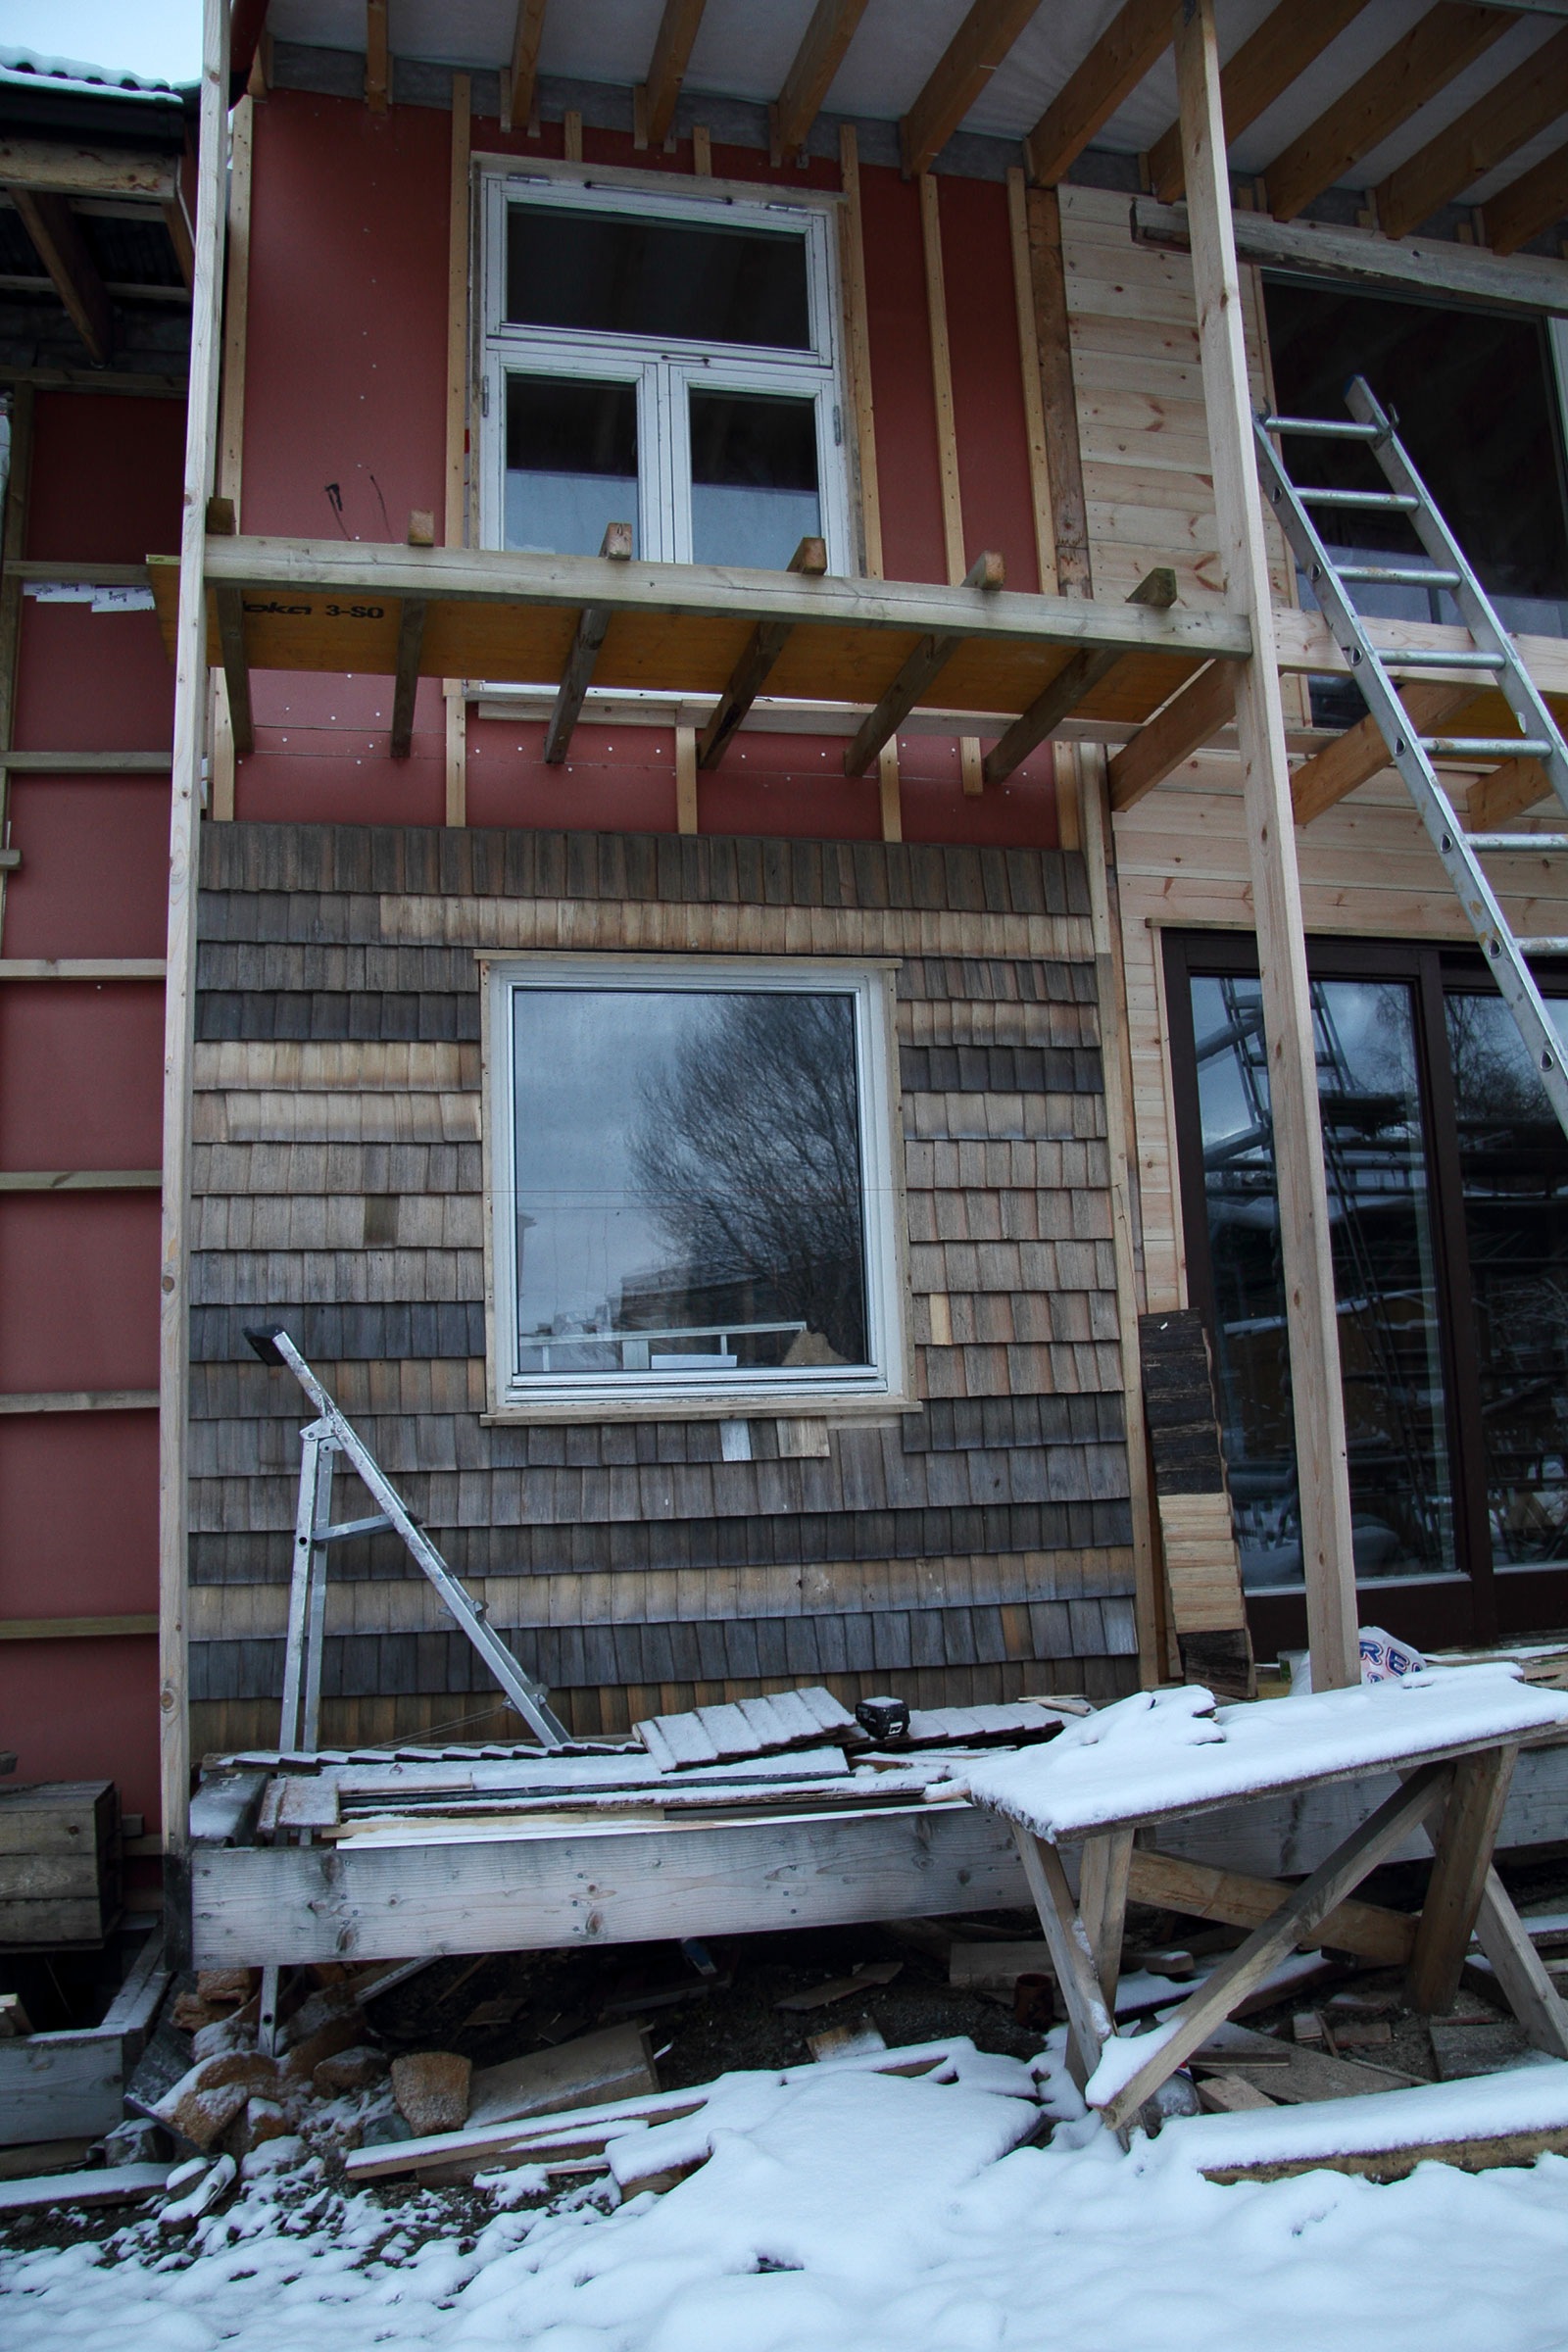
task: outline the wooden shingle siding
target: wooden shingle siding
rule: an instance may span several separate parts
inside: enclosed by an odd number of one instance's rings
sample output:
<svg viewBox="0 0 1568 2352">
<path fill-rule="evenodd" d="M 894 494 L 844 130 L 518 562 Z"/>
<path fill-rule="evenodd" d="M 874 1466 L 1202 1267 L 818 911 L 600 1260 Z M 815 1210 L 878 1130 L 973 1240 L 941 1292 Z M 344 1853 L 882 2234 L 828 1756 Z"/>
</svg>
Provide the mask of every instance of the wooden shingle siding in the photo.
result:
<svg viewBox="0 0 1568 2352">
<path fill-rule="evenodd" d="M 284 1323 L 447 1556 L 581 1730 L 620 1730 L 631 1718 L 822 1680 L 847 1703 L 880 1684 L 922 1705 L 981 1703 L 1054 1688 L 1112 1695 L 1136 1681 L 1129 1513 L 1095 975 L 1082 861 L 1055 852 L 234 824 L 205 834 L 195 1090 L 191 1559 L 198 1737 L 208 1746 L 273 1736 L 304 1398 L 249 1352 L 244 1324 Z M 715 1420 L 486 1426 L 477 951 L 528 947 L 896 957 L 912 1330 L 922 1410 L 868 1423 L 828 1421 L 825 1453 L 768 1415 L 751 1420 L 752 1460 L 724 1461 Z M 329 1584 L 324 1737 L 370 1740 L 502 1717 L 485 1676 L 395 1542 L 377 1536 L 338 1547 Z"/>
</svg>

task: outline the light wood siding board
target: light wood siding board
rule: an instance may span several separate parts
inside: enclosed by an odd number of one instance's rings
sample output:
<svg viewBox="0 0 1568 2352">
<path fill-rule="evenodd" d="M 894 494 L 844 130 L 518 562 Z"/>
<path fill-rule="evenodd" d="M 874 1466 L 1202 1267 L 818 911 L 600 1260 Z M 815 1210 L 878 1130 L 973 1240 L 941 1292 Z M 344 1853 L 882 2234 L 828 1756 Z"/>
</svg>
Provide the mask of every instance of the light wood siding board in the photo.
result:
<svg viewBox="0 0 1568 2352">
<path fill-rule="evenodd" d="M 836 1673 L 849 1697 L 904 1674 L 941 1703 L 1036 1688 L 1130 1687 L 1113 1642 L 1089 1659 L 1068 1651 L 1067 1599 L 1125 1600 L 1132 1586 L 1116 1352 L 1094 1338 L 1113 1330 L 1103 1208 L 1072 1198 L 1104 1188 L 1098 1021 L 1082 866 L 1055 854 L 747 843 L 235 825 L 206 847 L 198 1139 L 192 1577 L 200 1596 L 204 1724 L 264 1716 L 275 1681 L 293 1505 L 299 1400 L 251 1357 L 240 1327 L 264 1314 L 287 1323 L 451 1561 L 587 1725 L 624 1723 L 629 1690 L 749 1689 Z M 829 1429 L 827 1455 L 786 1453 L 771 1420 L 754 1421 L 754 1460 L 720 1463 L 713 1423 L 485 1428 L 475 947 L 566 944 L 898 956 L 918 1333 L 926 1279 L 953 1290 L 965 1345 L 923 1349 L 934 1406 L 960 1396 L 970 1420 Z M 485 1694 L 467 1654 L 393 1541 L 349 1544 L 333 1562 L 329 1719 L 406 1735 Z"/>
</svg>

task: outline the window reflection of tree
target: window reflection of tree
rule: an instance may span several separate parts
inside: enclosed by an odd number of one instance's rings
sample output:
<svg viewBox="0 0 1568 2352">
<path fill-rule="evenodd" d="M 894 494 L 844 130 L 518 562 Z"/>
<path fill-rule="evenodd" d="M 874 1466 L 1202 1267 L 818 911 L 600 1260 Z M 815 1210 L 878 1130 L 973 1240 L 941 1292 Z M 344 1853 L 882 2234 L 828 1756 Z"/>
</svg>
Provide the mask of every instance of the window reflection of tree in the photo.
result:
<svg viewBox="0 0 1568 2352">
<path fill-rule="evenodd" d="M 630 1155 L 651 1211 L 685 1267 L 690 1288 L 710 1292 L 714 1281 L 759 1286 L 781 1317 L 801 1317 L 808 1330 L 788 1361 L 867 1361 L 859 1131 L 853 1003 L 848 997 L 741 992 L 713 1000 L 708 1018 L 645 1083 Z"/>
<path fill-rule="evenodd" d="M 1568 1146 L 1505 1007 L 1494 998 L 1452 992 L 1445 1004 L 1453 1079 L 1481 1386 L 1489 1507 L 1495 1564 L 1521 1566 L 1563 1557 L 1568 1515 L 1564 1397 L 1568 1369 Z"/>
</svg>

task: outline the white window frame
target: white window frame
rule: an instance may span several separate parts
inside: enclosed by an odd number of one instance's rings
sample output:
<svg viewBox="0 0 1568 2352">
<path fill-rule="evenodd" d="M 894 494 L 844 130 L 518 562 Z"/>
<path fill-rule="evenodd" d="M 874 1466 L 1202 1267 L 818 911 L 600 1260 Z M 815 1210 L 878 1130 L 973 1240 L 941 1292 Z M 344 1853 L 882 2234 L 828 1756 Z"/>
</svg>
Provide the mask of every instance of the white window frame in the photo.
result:
<svg viewBox="0 0 1568 2352">
<path fill-rule="evenodd" d="M 504 547 L 507 376 L 516 372 L 632 382 L 638 385 L 639 514 L 636 517 L 639 557 L 653 562 L 692 562 L 690 434 L 676 424 L 692 387 L 812 399 L 815 412 L 820 533 L 826 542 L 829 573 L 849 575 L 854 569 L 843 388 L 840 381 L 840 307 L 833 215 L 824 207 L 789 203 L 770 196 L 738 197 L 725 186 L 706 195 L 577 181 L 492 170 L 482 177 L 482 327 L 479 511 L 481 546 Z M 512 323 L 505 318 L 507 227 L 511 207 L 524 205 L 645 216 L 710 227 L 720 224 L 802 239 L 806 253 L 810 348 L 807 351 L 557 329 Z"/>
<path fill-rule="evenodd" d="M 811 1410 L 822 1412 L 868 1404 L 886 1410 L 907 1409 L 909 1393 L 896 1042 L 893 1018 L 893 964 L 864 960 L 612 955 L 564 956 L 543 953 L 490 961 L 484 987 L 486 1272 L 493 1417 L 525 1419 L 571 1412 L 602 1420 L 609 1411 L 638 1418 Z M 529 988 L 725 992 L 842 993 L 856 1004 L 856 1038 L 869 1368 L 799 1367 L 769 1371 L 632 1372 L 611 1375 L 519 1373 L 515 1259 L 515 1124 L 513 1095 L 515 998 Z"/>
</svg>

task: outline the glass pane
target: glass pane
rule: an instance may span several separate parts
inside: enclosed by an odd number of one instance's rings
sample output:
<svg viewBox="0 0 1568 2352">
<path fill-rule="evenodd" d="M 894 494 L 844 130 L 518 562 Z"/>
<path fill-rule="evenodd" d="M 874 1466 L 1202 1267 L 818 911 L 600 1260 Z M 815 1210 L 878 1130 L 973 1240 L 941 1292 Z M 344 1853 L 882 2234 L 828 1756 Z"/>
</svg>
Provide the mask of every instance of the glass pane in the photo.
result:
<svg viewBox="0 0 1568 2352">
<path fill-rule="evenodd" d="M 511 373 L 507 377 L 507 458 L 504 527 L 506 548 L 547 553 L 598 555 L 610 521 L 632 525 L 634 552 L 639 552 L 637 385 Z"/>
<path fill-rule="evenodd" d="M 1421 1135 L 1410 990 L 1401 982 L 1323 981 L 1312 986 L 1351 1489 L 1355 1563 L 1359 1581 L 1453 1572 L 1454 1549 L 1427 1177 Z M 1215 1297 L 1223 1435 L 1245 1582 L 1249 1590 L 1300 1587 L 1303 1579 L 1272 1129 L 1259 982 L 1251 978 L 1194 977 L 1192 991 L 1206 1200 Z"/>
<path fill-rule="evenodd" d="M 1465 1227 L 1470 1266 L 1488 1503 L 1494 1567 L 1521 1569 L 1568 1561 L 1568 1144 L 1509 1013 L 1498 998 L 1450 994 L 1446 1008 L 1455 1098 Z M 1568 1035 L 1568 1003 L 1548 1002 L 1558 1029 Z"/>
<path fill-rule="evenodd" d="M 1398 418 L 1400 435 L 1508 628 L 1536 633 L 1568 635 L 1568 511 L 1565 507 L 1561 418 L 1543 321 L 1494 312 L 1467 313 L 1302 280 L 1269 280 L 1265 295 L 1275 385 L 1281 414 L 1345 419 L 1345 381 L 1360 372 Z M 1313 517 L 1326 542 L 1381 561 L 1427 563 L 1406 517 L 1318 509 Z M 1354 443 L 1285 438 L 1285 460 L 1299 482 L 1383 491 L 1390 486 L 1369 452 Z M 1356 593 L 1361 610 L 1392 616 L 1457 621 L 1459 612 L 1447 591 L 1382 588 Z"/>
<path fill-rule="evenodd" d="M 688 223 L 644 217 L 570 210 L 536 204 L 513 204 L 508 219 L 507 318 L 511 323 L 734 345 L 810 349 L 810 334 L 805 234 Z"/>
<path fill-rule="evenodd" d="M 514 992 L 519 1373 L 529 1376 L 738 1373 L 868 1366 L 855 1001 L 848 993 L 698 992 L 519 988 Z"/>
<path fill-rule="evenodd" d="M 693 561 L 784 570 L 803 537 L 820 534 L 814 401 L 808 399 L 692 391 L 691 395 Z"/>
</svg>

